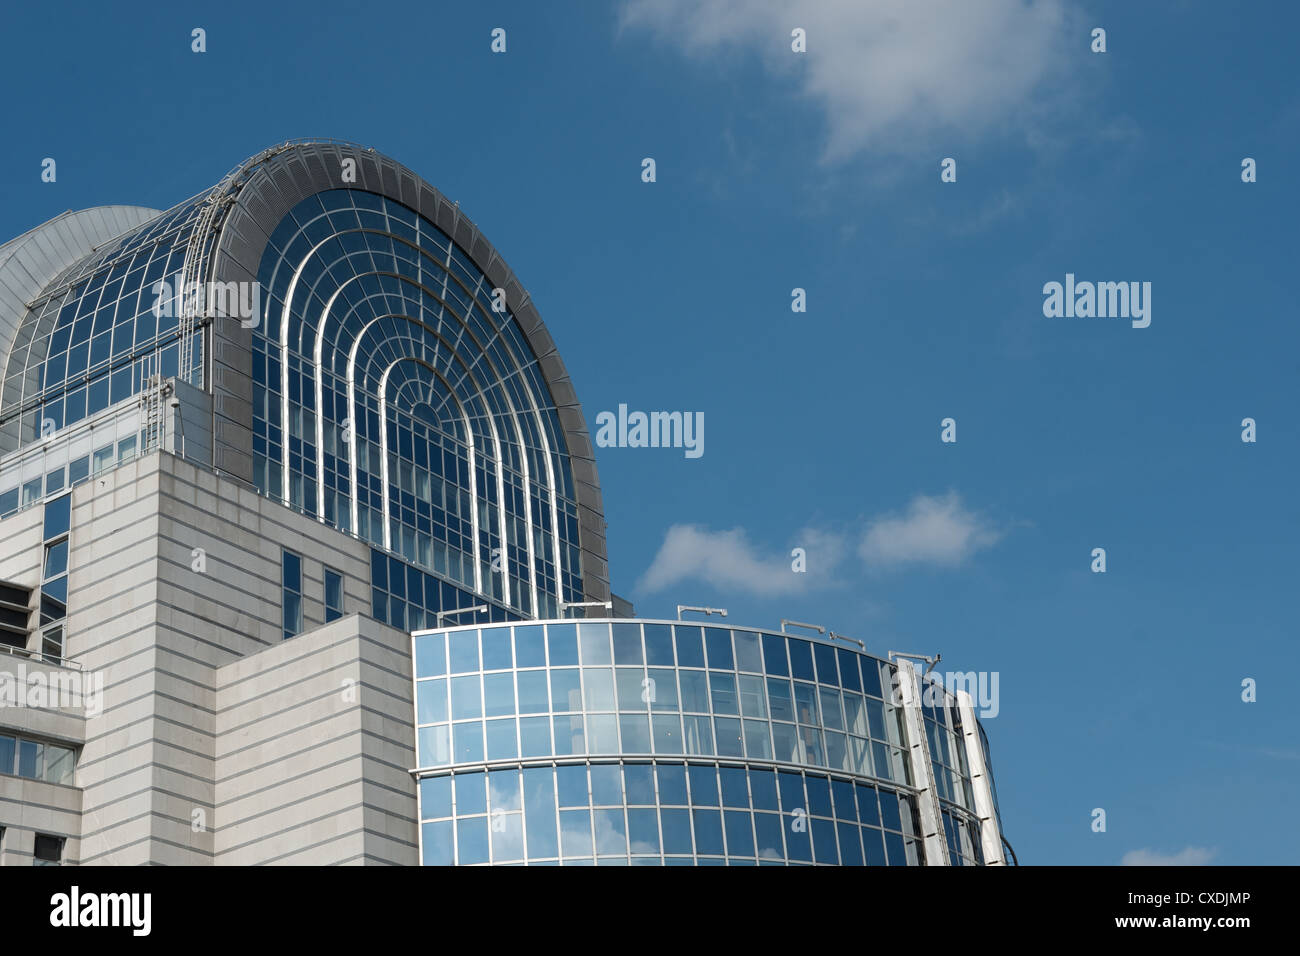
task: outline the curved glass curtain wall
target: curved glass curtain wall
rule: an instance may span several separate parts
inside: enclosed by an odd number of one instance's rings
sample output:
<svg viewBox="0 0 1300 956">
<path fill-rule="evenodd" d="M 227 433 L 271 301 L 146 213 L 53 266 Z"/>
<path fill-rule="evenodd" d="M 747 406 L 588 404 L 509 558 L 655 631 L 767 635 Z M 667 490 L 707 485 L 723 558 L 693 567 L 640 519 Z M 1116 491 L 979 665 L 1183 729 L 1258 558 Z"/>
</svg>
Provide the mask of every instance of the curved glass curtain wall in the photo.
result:
<svg viewBox="0 0 1300 956">
<path fill-rule="evenodd" d="M 432 223 L 395 201 L 359 190 L 324 191 L 301 201 L 276 227 L 259 268 L 265 319 L 254 331 L 254 480 L 260 490 L 527 615 L 554 616 L 560 600 L 582 600 L 577 508 L 563 432 L 540 367 L 511 311 L 494 311 L 491 285 L 463 251 Z"/>
<path fill-rule="evenodd" d="M 3 375 L 4 417 L 22 415 L 17 447 L 0 447 L 1 455 L 41 438 L 43 420 L 48 430 L 68 427 L 140 392 L 145 375 L 158 371 L 165 377 L 178 375 L 180 350 L 177 308 L 155 310 L 157 282 L 175 283 L 203 208 L 206 192 L 165 213 L 70 267 L 46 287 L 22 320 Z M 193 333 L 194 356 L 192 382 L 202 386 L 202 333 Z"/>
<path fill-rule="evenodd" d="M 715 814 L 716 803 L 650 801 L 659 814 L 660 850 L 643 855 L 633 851 L 632 837 L 649 833 L 649 814 L 632 814 L 633 803 L 555 805 L 561 837 L 565 820 L 590 822 L 594 853 L 573 852 L 575 860 L 601 856 L 601 828 L 608 825 L 612 861 L 642 856 L 672 863 L 686 843 L 668 838 L 688 821 L 697 841 L 687 861 L 734 855 L 739 860 L 830 861 L 833 845 L 839 862 L 916 862 L 920 855 L 903 721 L 892 690 L 894 665 L 849 648 L 777 633 L 669 622 L 581 621 L 459 628 L 414 634 L 415 708 L 425 862 L 514 862 L 513 836 L 501 836 L 503 857 L 495 851 L 499 832 L 528 834 L 527 805 L 514 806 L 510 798 L 470 811 L 443 802 L 454 775 L 501 781 L 506 794 L 537 785 L 537 808 L 551 808 L 545 776 L 553 771 L 555 788 L 571 766 L 591 767 L 592 800 L 598 775 L 612 775 L 622 764 L 627 788 L 629 766 L 671 766 L 673 776 L 699 764 L 725 776 L 749 773 L 748 803 L 727 805 L 737 815 L 734 824 Z M 939 789 L 953 862 L 981 862 L 968 770 L 960 752 L 955 700 L 945 707 L 927 707 L 926 718 L 937 769 L 946 776 Z M 806 804 L 772 803 L 767 782 L 754 783 L 756 773 L 765 781 L 791 773 L 806 790 Z M 848 794 L 866 787 L 896 825 L 882 827 L 858 805 L 850 816 Z M 844 790 L 841 811 L 821 813 L 813 789 Z M 784 815 L 785 849 L 777 858 L 753 849 L 777 847 L 768 814 Z M 731 825 L 743 853 L 700 851 L 717 846 L 715 822 L 725 835 Z M 546 852 L 525 852 L 528 861 L 556 859 L 546 821 L 535 837 Z M 465 825 L 466 854 L 460 855 L 462 818 L 489 815 Z M 799 806 L 807 811 L 804 829 L 790 829 Z M 497 814 L 524 813 L 515 823 L 490 817 Z M 691 814 L 664 813 L 668 807 L 688 806 Z M 800 842 L 811 831 L 813 854 Z"/>
</svg>

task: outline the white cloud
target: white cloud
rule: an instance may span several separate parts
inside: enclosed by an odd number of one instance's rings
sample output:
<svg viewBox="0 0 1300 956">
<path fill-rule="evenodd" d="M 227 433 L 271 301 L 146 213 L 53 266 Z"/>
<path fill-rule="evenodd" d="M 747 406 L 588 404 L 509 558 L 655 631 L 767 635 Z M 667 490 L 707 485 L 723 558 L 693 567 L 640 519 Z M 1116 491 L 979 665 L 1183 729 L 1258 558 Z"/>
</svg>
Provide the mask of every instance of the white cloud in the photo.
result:
<svg viewBox="0 0 1300 956">
<path fill-rule="evenodd" d="M 1218 851 L 1200 847 L 1189 846 L 1176 853 L 1168 854 L 1149 849 L 1131 850 L 1122 857 L 1121 866 L 1207 866 Z"/>
<path fill-rule="evenodd" d="M 929 563 L 943 565 L 959 564 L 978 550 L 993 546 L 1003 535 L 981 516 L 964 508 L 955 492 L 941 498 L 918 495 L 910 504 L 905 514 L 885 516 L 874 520 L 860 542 L 859 554 L 870 567 L 888 567 L 912 563 Z"/>
<path fill-rule="evenodd" d="M 661 591 L 682 582 L 704 583 L 721 590 L 773 595 L 791 594 L 804 588 L 808 575 L 793 572 L 789 554 L 770 556 L 761 555 L 742 529 L 714 531 L 693 525 L 675 525 L 669 528 L 659 552 L 637 586 L 638 590 L 650 593 Z M 808 550 L 810 568 L 820 547 L 835 548 L 834 555 L 842 554 L 842 544 L 836 544 L 833 536 L 819 536 L 816 543 L 799 545 Z"/>
<path fill-rule="evenodd" d="M 1086 52 L 1089 33 L 1066 12 L 1064 0 L 801 0 L 631 0 L 623 9 L 622 26 L 645 28 L 698 57 L 730 45 L 758 51 L 769 67 L 797 75 L 801 92 L 825 112 L 829 130 L 825 158 L 838 161 L 860 152 L 891 154 L 951 141 L 955 134 L 972 137 L 1047 109 L 1044 100 L 1067 61 L 1069 45 Z M 807 30 L 807 54 L 792 54 L 790 32 L 795 26 Z"/>
</svg>

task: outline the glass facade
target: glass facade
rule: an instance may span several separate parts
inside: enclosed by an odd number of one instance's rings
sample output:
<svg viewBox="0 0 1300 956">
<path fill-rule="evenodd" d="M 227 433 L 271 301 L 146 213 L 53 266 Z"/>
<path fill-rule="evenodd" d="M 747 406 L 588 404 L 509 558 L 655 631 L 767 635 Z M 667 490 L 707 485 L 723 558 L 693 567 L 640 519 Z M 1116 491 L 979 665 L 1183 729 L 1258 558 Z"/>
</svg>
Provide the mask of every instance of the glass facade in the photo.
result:
<svg viewBox="0 0 1300 956">
<path fill-rule="evenodd" d="M 892 692 L 895 664 L 837 644 L 778 633 L 676 622 L 578 620 L 460 627 L 413 634 L 415 714 L 423 859 L 427 863 L 552 862 L 919 863 L 924 854 L 902 715 Z M 926 714 L 936 766 L 946 777 L 940 800 L 954 862 L 981 862 L 969 772 L 956 747 L 961 743 L 955 702 Z"/>
<path fill-rule="evenodd" d="M 204 207 L 206 191 L 83 259 L 52 281 L 30 308 L 3 369 L 0 391 L 5 397 L 1 424 L 18 415 L 21 420 L 17 444 L 0 428 L 0 455 L 79 422 L 141 391 L 145 375 L 176 376 L 180 371 L 179 309 L 157 308 L 161 285 L 179 275 Z M 201 332 L 192 333 L 194 384 L 202 386 L 203 345 Z"/>
<path fill-rule="evenodd" d="M 520 614 L 552 615 L 562 600 L 582 600 L 577 502 L 563 429 L 537 358 L 510 308 L 461 248 L 431 222 L 394 200 L 361 190 L 335 189 L 314 194 L 295 206 L 271 235 L 259 268 L 264 314 L 254 331 L 254 482 L 260 490 Z"/>
</svg>

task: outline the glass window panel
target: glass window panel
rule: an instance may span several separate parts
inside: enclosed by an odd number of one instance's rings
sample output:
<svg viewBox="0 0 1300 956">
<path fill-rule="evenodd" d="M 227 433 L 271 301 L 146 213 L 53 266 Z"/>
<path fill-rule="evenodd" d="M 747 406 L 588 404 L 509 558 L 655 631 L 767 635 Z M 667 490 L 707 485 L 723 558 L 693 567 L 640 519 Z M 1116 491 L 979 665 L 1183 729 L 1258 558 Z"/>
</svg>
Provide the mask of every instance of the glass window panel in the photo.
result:
<svg viewBox="0 0 1300 956">
<path fill-rule="evenodd" d="M 496 673 L 485 675 L 483 679 L 484 705 L 484 716 L 497 717 L 515 713 L 514 682 L 515 674 L 509 672 L 505 673 Z M 477 716 L 469 713 L 460 713 L 456 718 Z M 454 678 L 453 681 L 474 680 L 470 678 Z"/>
<path fill-rule="evenodd" d="M 768 675 L 781 676 L 789 676 L 789 668 L 786 649 L 786 639 L 780 635 L 764 634 L 762 638 L 763 654 L 765 670 Z"/>
<path fill-rule="evenodd" d="M 652 728 L 654 752 L 658 754 L 683 754 L 681 720 L 677 714 L 657 714 L 652 716 Z"/>
<path fill-rule="evenodd" d="M 46 745 L 44 779 L 49 782 L 60 784 L 71 784 L 73 777 L 73 750 L 53 745 Z"/>
<path fill-rule="evenodd" d="M 621 748 L 622 752 L 628 754 L 646 754 L 651 752 L 650 726 L 648 717 L 643 714 L 624 714 L 619 716 L 619 724 L 622 743 Z"/>
<path fill-rule="evenodd" d="M 846 728 L 849 733 L 863 737 L 867 736 L 867 718 L 864 698 L 858 694 L 845 692 L 843 698 L 846 720 Z"/>
<path fill-rule="evenodd" d="M 686 712 L 709 713 L 707 673 L 696 671 L 682 670 L 677 673 L 680 681 L 680 698 L 682 710 Z"/>
<path fill-rule="evenodd" d="M 735 648 L 735 661 L 737 670 L 762 674 L 763 670 L 761 645 L 757 634 L 746 631 L 732 631 L 733 641 Z"/>
<path fill-rule="evenodd" d="M 568 807 L 587 806 L 590 802 L 590 795 L 586 765 L 561 765 L 556 768 L 556 783 L 559 807 Z"/>
<path fill-rule="evenodd" d="M 613 624 L 614 663 L 618 665 L 638 665 L 643 663 L 640 624 L 623 622 Z"/>
<path fill-rule="evenodd" d="M 660 847 L 658 815 L 655 809 L 627 809 L 628 841 L 631 854 L 658 854 Z"/>
<path fill-rule="evenodd" d="M 551 740 L 551 718 L 544 716 L 538 717 L 520 717 L 520 756 L 525 758 L 548 755 L 552 753 Z"/>
<path fill-rule="evenodd" d="M 806 780 L 810 814 L 829 817 L 833 815 L 828 778 L 808 773 Z"/>
<path fill-rule="evenodd" d="M 758 859 L 784 861 L 785 857 L 782 836 L 781 818 L 779 814 L 771 813 L 754 813 L 754 821 L 756 840 L 756 851 Z"/>
<path fill-rule="evenodd" d="M 485 628 L 482 632 L 482 648 L 483 670 L 487 671 L 505 669 L 513 667 L 511 638 L 509 628 L 497 627 L 499 628 Z"/>
<path fill-rule="evenodd" d="M 744 756 L 743 738 L 741 721 L 737 718 L 729 718 L 717 717 L 715 721 L 717 755 L 723 756 Z"/>
<path fill-rule="evenodd" d="M 447 775 L 432 777 L 425 777 L 420 780 L 420 811 L 423 819 L 434 819 L 452 816 L 452 778 Z"/>
<path fill-rule="evenodd" d="M 594 812 L 594 821 L 596 851 L 597 855 L 627 854 L 627 841 L 623 809 L 599 809 Z"/>
<path fill-rule="evenodd" d="M 752 816 L 747 810 L 724 810 L 726 833 L 726 845 L 728 856 L 754 857 L 755 851 Z"/>
<path fill-rule="evenodd" d="M 704 716 L 688 716 L 683 716 L 683 741 L 686 753 L 701 755 L 711 755 L 715 753 L 712 737 L 712 727 L 711 718 Z"/>
<path fill-rule="evenodd" d="M 422 861 L 424 866 L 450 866 L 455 862 L 453 856 L 454 847 L 453 830 L 454 821 L 449 819 L 439 822 L 423 824 L 423 852 Z"/>
<path fill-rule="evenodd" d="M 857 660 L 858 655 L 852 651 L 844 648 L 838 648 L 837 652 L 840 666 L 840 674 L 842 686 L 847 689 L 856 691 L 861 690 L 861 685 Z"/>
<path fill-rule="evenodd" d="M 18 763 L 18 776 L 34 779 L 39 779 L 43 761 L 43 754 L 44 748 L 42 744 L 26 740 L 19 740 Z"/>
<path fill-rule="evenodd" d="M 458 763 L 470 763 L 479 762 L 484 759 L 483 730 L 482 722 L 477 720 L 453 725 L 454 760 Z"/>
<path fill-rule="evenodd" d="M 640 668 L 620 667 L 615 670 L 619 711 L 644 711 L 648 709 L 650 696 L 649 687 L 643 672 Z"/>
<path fill-rule="evenodd" d="M 477 817 L 457 820 L 457 852 L 459 865 L 471 865 L 489 862 L 488 821 L 486 817 Z"/>
<path fill-rule="evenodd" d="M 493 760 L 512 759 L 518 756 L 515 719 L 511 717 L 491 720 L 486 721 L 487 760 Z"/>
<path fill-rule="evenodd" d="M 814 676 L 811 645 L 806 641 L 795 639 L 789 639 L 787 641 L 790 657 L 792 676 L 804 680 L 813 681 Z"/>
<path fill-rule="evenodd" d="M 811 822 L 815 861 L 824 864 L 838 865 L 840 861 L 837 844 L 835 825 L 833 821 L 814 817 Z"/>
<path fill-rule="evenodd" d="M 674 627 L 678 666 L 703 668 L 705 664 L 702 641 L 702 629 L 697 626 L 688 626 L 678 625 Z"/>
<path fill-rule="evenodd" d="M 421 724 L 441 722 L 448 720 L 446 679 L 423 680 L 417 683 L 417 723 Z"/>
<path fill-rule="evenodd" d="M 718 777 L 716 768 L 711 766 L 689 765 L 687 771 L 690 784 L 691 798 L 693 805 L 718 806 L 719 802 Z"/>
<path fill-rule="evenodd" d="M 673 639 L 670 625 L 662 624 L 644 624 L 645 638 L 646 664 L 653 666 L 673 667 L 675 663 L 673 648 Z"/>
<path fill-rule="evenodd" d="M 839 680 L 836 664 L 836 648 L 825 644 L 817 643 L 813 645 L 818 679 L 823 684 L 838 686 Z"/>
<path fill-rule="evenodd" d="M 522 671 L 517 673 L 518 693 L 518 710 L 519 714 L 538 713 L 544 713 L 549 710 L 548 693 L 548 677 L 545 669 L 536 671 Z"/>
<path fill-rule="evenodd" d="M 909 865 L 903 839 L 900 834 L 885 831 L 884 834 L 889 866 L 904 866 Z"/>
<path fill-rule="evenodd" d="M 799 722 L 804 724 L 815 725 L 819 724 L 815 685 L 795 681 L 794 690 L 796 713 Z"/>
<path fill-rule="evenodd" d="M 511 768 L 489 771 L 488 776 L 488 805 L 490 809 L 497 810 L 513 811 L 521 809 L 520 787 L 521 783 L 521 772 L 517 769 Z"/>
<path fill-rule="evenodd" d="M 841 779 L 832 778 L 831 783 L 832 796 L 835 810 L 835 814 L 838 818 L 856 822 L 858 818 L 853 782 Z"/>
<path fill-rule="evenodd" d="M 887 829 L 896 830 L 902 830 L 901 817 L 897 795 L 892 791 L 881 789 L 879 795 L 882 825 Z"/>
<path fill-rule="evenodd" d="M 480 771 L 470 773 L 458 774 L 454 777 L 455 813 L 460 816 L 487 813 L 486 775 Z"/>
<path fill-rule="evenodd" d="M 731 643 L 731 633 L 728 629 L 708 627 L 704 630 L 708 664 L 709 668 L 730 670 L 734 669 L 734 662 Z"/>
<path fill-rule="evenodd" d="M 783 762 L 792 763 L 803 763 L 797 728 L 795 724 L 773 723 L 772 729 L 774 754 L 773 759 Z"/>
<path fill-rule="evenodd" d="M 858 825 L 849 823 L 838 823 L 837 828 L 842 864 L 848 866 L 863 866 L 863 859 Z"/>
<path fill-rule="evenodd" d="M 826 765 L 831 768 L 849 771 L 853 769 L 845 734 L 834 731 L 825 731 L 824 735 L 826 750 Z"/>
<path fill-rule="evenodd" d="M 686 809 L 671 809 L 663 808 L 659 812 L 662 829 L 663 850 L 665 854 L 691 854 L 693 850 L 692 832 L 690 811 Z"/>
<path fill-rule="evenodd" d="M 721 767 L 719 771 L 722 799 L 723 807 L 744 808 L 750 807 L 747 772 L 743 767 Z"/>
<path fill-rule="evenodd" d="M 606 806 L 621 805 L 623 801 L 622 779 L 620 766 L 616 764 L 593 764 L 590 768 L 590 781 L 592 804 Z"/>
<path fill-rule="evenodd" d="M 624 771 L 626 794 L 626 800 L 629 805 L 644 804 L 653 805 L 655 801 L 654 769 L 652 765 L 648 764 L 625 764 Z"/>
<path fill-rule="evenodd" d="M 70 525 L 70 512 L 71 494 L 47 501 L 44 508 L 43 540 L 49 540 L 69 532 Z"/>
<path fill-rule="evenodd" d="M 451 678 L 452 720 L 482 717 L 482 705 L 480 685 L 480 676 L 474 675 Z"/>
<path fill-rule="evenodd" d="M 651 683 L 647 685 L 646 691 L 650 696 L 651 709 L 657 711 L 676 711 L 680 709 L 677 688 L 676 671 L 669 669 L 650 669 L 647 673 L 647 678 Z"/>
<path fill-rule="evenodd" d="M 741 674 L 738 679 L 741 714 L 747 717 L 764 718 L 768 717 L 765 687 L 765 678 L 757 676 L 750 676 Z"/>
<path fill-rule="evenodd" d="M 479 633 L 477 629 L 449 633 L 451 673 L 462 673 L 470 671 L 476 671 L 480 670 L 478 645 L 479 641 Z"/>
<path fill-rule="evenodd" d="M 736 689 L 735 676 L 730 673 L 716 673 L 712 672 L 708 675 L 712 698 L 712 711 L 717 714 L 738 714 L 738 699 Z"/>
<path fill-rule="evenodd" d="M 766 721 L 746 719 L 743 723 L 744 727 L 745 748 L 749 757 L 763 759 L 771 759 L 772 755 L 771 741 L 769 735 L 769 726 Z"/>
<path fill-rule="evenodd" d="M 880 675 L 875 659 L 865 656 L 860 656 L 860 662 L 864 693 L 877 698 L 882 698 Z"/>
<path fill-rule="evenodd" d="M 582 702 L 579 670 L 575 668 L 551 669 L 550 676 L 552 709 L 557 712 L 576 711 L 582 709 Z"/>
<path fill-rule="evenodd" d="M 868 698 L 865 703 L 868 719 L 869 717 L 870 736 L 878 740 L 887 740 L 884 715 L 883 703 Z"/>
<path fill-rule="evenodd" d="M 573 624 L 547 625 L 547 638 L 549 662 L 552 667 L 559 665 L 564 666 L 576 665 L 578 661 L 576 628 Z"/>
<path fill-rule="evenodd" d="M 818 693 L 820 698 L 822 723 L 824 727 L 836 730 L 844 730 L 844 723 L 841 708 L 839 691 L 823 686 L 818 688 Z"/>
<path fill-rule="evenodd" d="M 421 728 L 418 733 L 419 749 L 418 759 L 421 767 L 430 767 L 443 766 L 451 762 L 449 742 L 449 726 L 441 726 Z"/>
<path fill-rule="evenodd" d="M 722 829 L 721 814 L 720 810 L 704 809 L 693 809 L 692 814 L 696 851 L 697 855 L 722 855 L 724 847 Z"/>
<path fill-rule="evenodd" d="M 795 721 L 795 710 L 790 681 L 778 678 L 767 678 L 767 692 L 773 720 Z"/>
<path fill-rule="evenodd" d="M 610 629 L 608 624 L 596 624 L 580 623 L 578 629 L 581 651 L 581 661 L 583 665 L 607 665 L 612 663 L 612 657 L 610 649 Z"/>
<path fill-rule="evenodd" d="M 521 668 L 542 666 L 546 664 L 545 655 L 546 651 L 544 636 L 544 629 L 542 625 L 530 625 L 528 626 L 515 626 L 514 631 L 514 638 L 516 666 Z"/>
<path fill-rule="evenodd" d="M 882 832 L 876 828 L 861 827 L 861 834 L 867 865 L 872 866 L 887 866 Z"/>
<path fill-rule="evenodd" d="M 586 752 L 584 728 L 584 719 L 580 714 L 566 717 L 553 717 L 554 739 L 555 755 L 581 754 Z"/>
<path fill-rule="evenodd" d="M 527 849 L 529 858 L 558 856 L 558 845 L 556 825 L 556 801 L 553 775 L 550 767 L 523 769 L 523 780 Z"/>
<path fill-rule="evenodd" d="M 592 855 L 591 810 L 560 810 L 561 848 L 564 856 L 588 856 Z"/>
<path fill-rule="evenodd" d="M 55 544 L 46 546 L 43 580 L 47 581 L 62 574 L 66 573 L 68 565 L 68 541 L 65 539 Z"/>
<path fill-rule="evenodd" d="M 617 717 L 612 714 L 588 715 L 586 719 L 587 729 L 587 749 L 589 753 L 616 754 L 620 752 L 618 740 L 618 730 Z"/>
<path fill-rule="evenodd" d="M 585 708 L 588 712 L 599 711 L 615 711 L 614 675 L 611 668 L 592 668 L 584 667 L 582 676 L 585 696 Z"/>
<path fill-rule="evenodd" d="M 684 765 L 678 764 L 659 764 L 657 768 L 659 802 L 663 805 L 684 805 L 688 804 L 686 774 Z"/>
<path fill-rule="evenodd" d="M 517 812 L 511 813 L 495 812 L 489 817 L 491 833 L 492 856 L 493 862 L 498 864 L 522 861 L 524 857 L 523 814 Z"/>
</svg>

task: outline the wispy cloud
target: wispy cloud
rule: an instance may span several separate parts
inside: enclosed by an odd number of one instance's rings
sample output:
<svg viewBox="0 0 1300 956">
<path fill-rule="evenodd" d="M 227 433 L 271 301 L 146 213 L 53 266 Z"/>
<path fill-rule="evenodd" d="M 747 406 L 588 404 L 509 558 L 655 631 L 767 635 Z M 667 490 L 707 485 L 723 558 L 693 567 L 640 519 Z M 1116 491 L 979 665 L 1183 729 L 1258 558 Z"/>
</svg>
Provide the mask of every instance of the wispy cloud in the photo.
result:
<svg viewBox="0 0 1300 956">
<path fill-rule="evenodd" d="M 1189 846 L 1175 853 L 1163 853 L 1149 849 L 1141 849 L 1130 851 L 1122 857 L 1121 866 L 1207 866 L 1216 854 L 1217 850 L 1193 846 Z"/>
<path fill-rule="evenodd" d="M 805 575 L 792 572 L 792 557 L 761 554 L 742 528 L 715 532 L 695 525 L 675 525 L 669 528 L 662 545 L 650 567 L 638 582 L 638 590 L 650 593 L 664 590 L 682 582 L 701 582 L 719 589 L 751 593 L 781 595 L 793 593 L 805 587 Z"/>
<path fill-rule="evenodd" d="M 993 546 L 1004 534 L 984 517 L 965 508 L 957 494 L 951 492 L 943 497 L 916 496 L 902 515 L 891 515 L 874 520 L 861 540 L 859 554 L 869 567 L 886 568 L 909 564 L 958 565 L 977 551 Z"/>
<path fill-rule="evenodd" d="M 822 108 L 828 124 L 827 159 L 836 162 L 861 152 L 888 154 L 908 150 L 941 137 L 980 135 L 1041 112 L 1067 60 L 1067 43 L 1085 44 L 1087 33 L 1072 27 L 1064 0 L 870 0 L 630 0 L 623 9 L 622 25 L 649 30 L 698 58 L 728 45 L 758 52 L 769 68 L 790 71 L 803 94 Z M 791 53 L 791 30 L 797 27 L 807 31 L 807 54 Z"/>
<path fill-rule="evenodd" d="M 763 547 L 752 541 L 745 529 L 713 530 L 693 524 L 671 525 L 654 560 L 636 586 L 644 594 L 662 591 L 683 583 L 702 583 L 726 591 L 778 596 L 843 584 L 847 574 L 846 560 L 855 548 L 867 568 L 881 568 L 912 564 L 956 565 L 975 552 L 994 544 L 1004 533 L 989 520 L 965 508 L 954 492 L 940 498 L 917 495 L 902 515 L 885 514 L 855 530 L 802 529 L 787 548 Z M 799 571 L 795 571 L 793 549 L 801 549 Z"/>
</svg>

